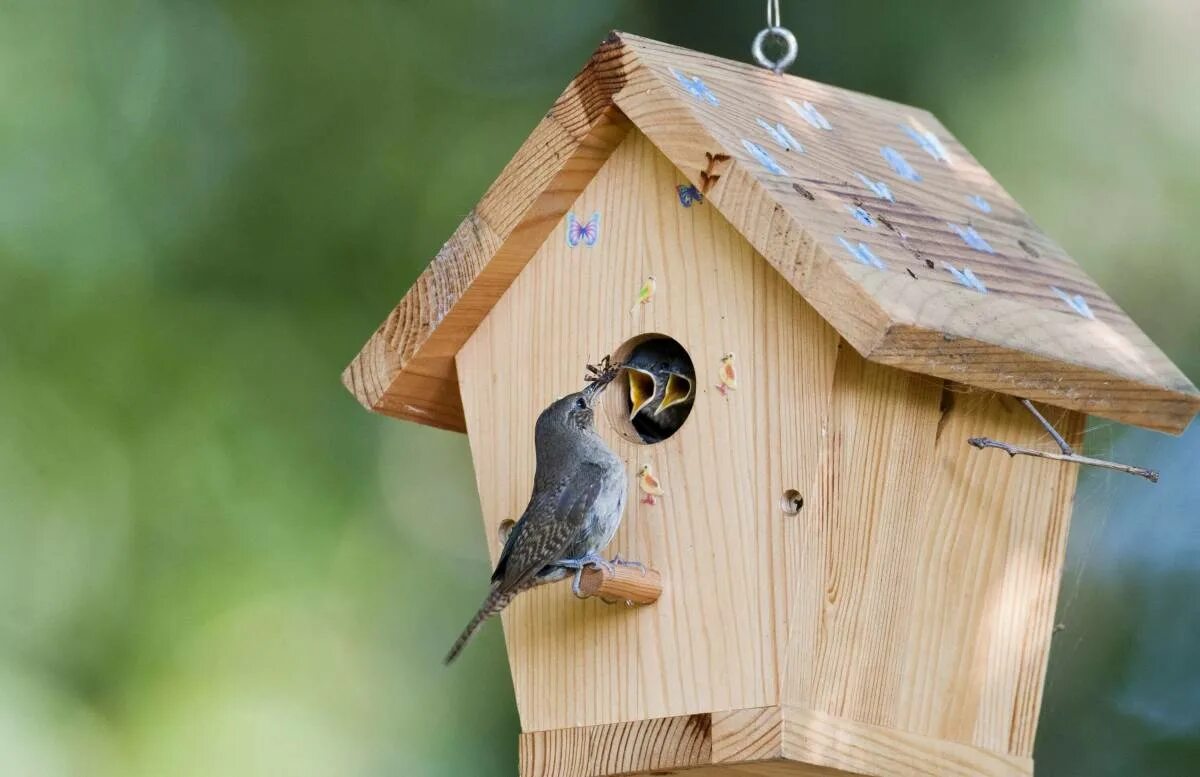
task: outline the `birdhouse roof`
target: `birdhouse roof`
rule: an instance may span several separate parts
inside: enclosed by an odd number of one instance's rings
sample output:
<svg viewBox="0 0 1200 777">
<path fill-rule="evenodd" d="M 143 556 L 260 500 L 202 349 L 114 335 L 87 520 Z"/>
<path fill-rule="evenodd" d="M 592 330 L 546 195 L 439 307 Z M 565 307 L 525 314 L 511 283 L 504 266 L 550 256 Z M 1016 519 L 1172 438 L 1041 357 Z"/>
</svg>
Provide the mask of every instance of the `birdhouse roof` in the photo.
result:
<svg viewBox="0 0 1200 777">
<path fill-rule="evenodd" d="M 604 42 L 342 376 L 347 386 L 369 409 L 443 428 L 464 430 L 454 356 L 556 226 L 631 126 L 646 135 L 760 254 L 865 358 L 876 362 L 1162 431 L 1181 432 L 1200 408 L 1198 390 L 1064 250 L 1043 232 L 973 156 L 927 111 L 616 32 Z"/>
</svg>

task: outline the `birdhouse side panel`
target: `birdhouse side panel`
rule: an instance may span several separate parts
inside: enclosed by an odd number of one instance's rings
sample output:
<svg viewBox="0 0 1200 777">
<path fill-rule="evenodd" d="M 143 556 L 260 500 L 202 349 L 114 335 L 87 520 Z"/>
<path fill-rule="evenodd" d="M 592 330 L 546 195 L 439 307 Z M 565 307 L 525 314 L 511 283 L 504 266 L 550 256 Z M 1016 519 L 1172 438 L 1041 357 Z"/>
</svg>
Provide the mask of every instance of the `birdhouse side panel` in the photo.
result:
<svg viewBox="0 0 1200 777">
<path fill-rule="evenodd" d="M 1034 445 L 1047 438 L 1035 419 L 1011 398 L 873 364 L 846 347 L 839 358 L 812 520 L 802 523 L 795 542 L 800 557 L 783 696 L 785 704 L 844 719 L 970 745 L 999 755 L 1029 757 L 1032 753 L 1077 470 L 1074 465 L 1027 458 L 983 455 L 967 447 L 967 438 L 980 435 Z M 1047 407 L 1047 415 L 1073 443 L 1082 437 L 1082 415 Z"/>
<path fill-rule="evenodd" d="M 506 640 L 523 731 L 538 731 L 777 705 L 781 657 L 786 646 L 792 568 L 798 559 L 785 539 L 797 517 L 783 514 L 780 495 L 814 482 L 820 455 L 821 423 L 830 397 L 839 337 L 649 142 L 635 130 L 621 144 L 456 357 L 458 374 L 491 558 L 498 558 L 500 523 L 518 519 L 530 496 L 534 470 L 534 420 L 550 401 L 583 385 L 583 367 L 638 335 L 657 333 L 673 337 L 687 350 L 695 366 L 696 392 L 692 412 L 677 433 L 661 443 L 646 446 L 624 438 L 607 397 L 595 425 L 628 467 L 630 489 L 624 523 L 607 553 L 643 562 L 662 573 L 664 590 L 657 604 L 637 609 L 575 599 L 564 582 L 521 594 L 504 614 Z M 638 487 L 636 472 L 650 464 L 664 492 L 650 501 Z M 732 384 L 722 379 L 723 356 L 732 353 L 737 375 Z M 650 296 L 638 297 L 650 275 L 655 279 Z"/>
</svg>

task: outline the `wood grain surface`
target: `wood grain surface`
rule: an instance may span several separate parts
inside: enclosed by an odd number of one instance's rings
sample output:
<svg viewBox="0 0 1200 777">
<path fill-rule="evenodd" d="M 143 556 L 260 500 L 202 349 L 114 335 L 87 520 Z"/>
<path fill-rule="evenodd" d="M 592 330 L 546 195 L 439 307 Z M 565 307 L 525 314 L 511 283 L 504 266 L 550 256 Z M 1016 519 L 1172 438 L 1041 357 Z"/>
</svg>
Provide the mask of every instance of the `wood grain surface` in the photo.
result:
<svg viewBox="0 0 1200 777">
<path fill-rule="evenodd" d="M 762 708 L 784 708 L 919 742 L 946 742 L 950 753 L 976 753 L 1002 773 L 1025 773 L 1032 752 L 1077 467 L 1061 463 L 984 455 L 965 444 L 978 434 L 1030 445 L 1052 445 L 1034 419 L 1012 398 L 867 361 L 853 349 L 706 203 L 684 207 L 677 190 L 687 179 L 637 130 L 629 134 L 570 210 L 581 220 L 600 213 L 596 245 L 569 244 L 564 219 L 460 351 L 456 361 L 488 538 L 523 508 L 533 479 L 533 420 L 544 405 L 581 384 L 583 365 L 648 332 L 677 337 L 697 365 L 698 393 L 691 416 L 675 436 L 652 447 L 629 442 L 603 414 L 597 428 L 630 468 L 629 509 L 609 553 L 645 562 L 663 575 L 663 596 L 651 607 L 623 608 L 574 599 L 565 583 L 519 596 L 503 617 L 522 728 L 531 733 L 736 711 L 723 725 L 713 718 L 713 763 L 769 760 L 788 753 L 781 729 Z M 666 492 L 652 505 L 641 503 L 633 475 L 650 463 Z M 1083 415 L 1043 407 L 1071 443 L 1080 442 Z M 739 388 L 718 391 L 720 357 L 734 352 Z M 789 516 L 780 501 L 789 488 L 800 492 L 804 507 Z M 636 291 L 653 274 L 657 289 L 648 304 L 634 305 Z M 648 747 L 628 728 L 622 748 Z M 815 762 L 823 768 L 846 768 L 850 761 Z"/>
<path fill-rule="evenodd" d="M 528 500 L 534 470 L 533 421 L 544 405 L 581 385 L 584 366 L 636 336 L 656 331 L 676 338 L 689 352 L 697 375 L 697 395 L 691 415 L 676 435 L 652 447 L 628 441 L 607 416 L 598 418 L 598 430 L 628 466 L 630 487 L 624 523 L 607 553 L 640 561 L 662 573 L 663 595 L 653 606 L 630 609 L 575 599 L 566 583 L 522 594 L 505 613 L 504 622 L 523 730 L 529 731 L 762 706 L 776 702 L 789 593 L 780 583 L 784 573 L 782 493 L 813 481 L 821 452 L 819 419 L 829 398 L 839 338 L 708 204 L 682 207 L 675 188 L 686 180 L 639 132 L 630 134 L 571 209 L 583 217 L 602 214 L 595 247 L 568 246 L 562 223 L 459 352 L 457 365 L 487 537 L 496 538 L 500 522 L 518 516 Z M 652 506 L 641 502 L 634 475 L 643 464 L 651 464 L 665 492 Z M 722 355 L 734 351 L 741 387 L 722 396 L 717 387 Z M 631 308 L 644 277 L 655 275 L 657 290 L 650 303 Z"/>
</svg>

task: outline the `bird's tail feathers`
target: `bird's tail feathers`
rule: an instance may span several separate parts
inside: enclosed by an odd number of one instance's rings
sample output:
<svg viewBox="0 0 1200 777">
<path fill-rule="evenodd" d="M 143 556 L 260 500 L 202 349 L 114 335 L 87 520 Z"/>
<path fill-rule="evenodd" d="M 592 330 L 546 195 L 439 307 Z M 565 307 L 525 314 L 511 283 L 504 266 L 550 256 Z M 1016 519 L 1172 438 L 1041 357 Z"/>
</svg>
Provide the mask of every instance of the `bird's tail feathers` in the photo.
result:
<svg viewBox="0 0 1200 777">
<path fill-rule="evenodd" d="M 516 596 L 515 592 L 504 592 L 494 589 L 489 594 L 475 615 L 468 624 L 454 644 L 444 659 L 444 664 L 449 665 L 455 660 L 482 624 L 491 617 L 501 612 L 512 600 Z"/>
</svg>

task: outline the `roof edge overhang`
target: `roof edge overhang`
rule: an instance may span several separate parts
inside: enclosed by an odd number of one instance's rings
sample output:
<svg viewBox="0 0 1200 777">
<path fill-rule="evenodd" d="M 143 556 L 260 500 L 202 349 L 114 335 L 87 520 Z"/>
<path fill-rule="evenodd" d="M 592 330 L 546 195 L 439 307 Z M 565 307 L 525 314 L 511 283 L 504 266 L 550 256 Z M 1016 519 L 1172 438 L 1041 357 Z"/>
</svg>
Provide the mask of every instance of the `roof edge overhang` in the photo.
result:
<svg viewBox="0 0 1200 777">
<path fill-rule="evenodd" d="M 466 432 L 453 358 L 538 249 L 630 129 L 630 122 L 615 108 L 613 96 L 626 86 L 629 71 L 634 67 L 633 53 L 614 32 L 607 38 L 550 109 L 486 193 L 341 376 L 343 383 L 360 402 L 372 411 L 444 429 Z"/>
<path fill-rule="evenodd" d="M 365 407 L 376 412 L 444 429 L 466 432 L 454 357 L 539 248 L 631 128 L 636 127 L 696 185 L 706 165 L 705 152 L 723 151 L 734 157 L 706 198 L 863 357 L 876 362 L 1164 432 L 1181 433 L 1200 408 L 1200 394 L 1180 372 L 1170 386 L 1111 364 L 1076 365 L 1023 349 L 909 324 L 904 311 L 887 310 L 862 291 L 852 269 L 833 259 L 826 250 L 721 141 L 711 135 L 685 101 L 664 99 L 660 77 L 639 65 L 639 48 L 668 46 L 615 32 L 605 40 L 383 324 L 343 373 L 343 383 Z"/>
</svg>

